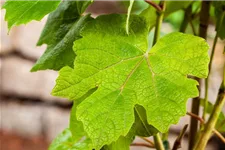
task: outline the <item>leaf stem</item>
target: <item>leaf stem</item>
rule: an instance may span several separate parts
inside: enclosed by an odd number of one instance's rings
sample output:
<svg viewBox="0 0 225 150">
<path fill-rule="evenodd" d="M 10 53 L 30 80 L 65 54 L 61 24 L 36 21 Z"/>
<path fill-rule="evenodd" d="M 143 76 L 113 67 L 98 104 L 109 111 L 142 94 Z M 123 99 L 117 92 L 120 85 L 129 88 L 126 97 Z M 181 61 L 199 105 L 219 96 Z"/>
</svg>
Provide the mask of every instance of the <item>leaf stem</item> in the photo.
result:
<svg viewBox="0 0 225 150">
<path fill-rule="evenodd" d="M 150 139 L 143 137 L 139 137 L 142 139 L 147 142 L 154 147 L 154 145 L 153 141 L 149 140 Z"/>
<path fill-rule="evenodd" d="M 155 8 L 159 13 L 160 11 L 161 13 L 162 9 L 159 5 L 154 2 L 150 0 L 145 0 L 145 2 L 149 4 Z"/>
<path fill-rule="evenodd" d="M 204 102 L 203 115 L 202 117 L 205 121 L 207 111 L 208 103 L 208 95 L 209 81 L 209 76 L 205 79 L 205 98 Z M 214 39 L 212 50 L 210 58 L 209 67 L 209 74 L 210 76 L 211 67 L 212 69 L 212 62 L 214 55 L 214 53 L 216 45 L 218 39 L 218 35 L 216 32 L 216 35 Z"/>
<path fill-rule="evenodd" d="M 154 147 L 148 144 L 144 143 L 131 143 L 130 147 L 131 146 L 142 146 L 150 148 L 154 148 Z"/>
<path fill-rule="evenodd" d="M 157 133 L 157 134 L 153 136 L 156 149 L 159 150 L 165 150 L 164 147 L 164 146 L 159 133 Z"/>
<path fill-rule="evenodd" d="M 207 35 L 208 22 L 209 22 L 210 1 L 202 1 L 200 15 L 199 35 L 201 37 L 205 39 L 206 39 Z M 196 137 L 198 129 L 198 121 L 191 117 L 190 131 L 189 135 L 189 150 L 193 150 L 193 146 L 196 141 Z M 192 100 L 192 113 L 196 114 L 197 115 L 199 114 L 200 100 L 200 99 L 201 98 L 197 97 Z M 200 82 L 200 79 L 198 78 L 195 79 L 199 82 Z M 200 84 L 198 88 L 199 90 L 199 94 L 200 92 Z"/>
<path fill-rule="evenodd" d="M 198 138 L 193 150 L 204 150 L 209 139 L 210 138 L 215 126 L 218 119 L 220 113 L 225 102 L 225 92 L 223 91 L 220 93 L 219 93 L 218 97 L 214 106 L 213 110 L 207 123 L 206 123 L 204 128 L 199 137 L 200 138 Z"/>
<path fill-rule="evenodd" d="M 188 112 L 186 114 L 194 118 L 199 121 L 201 121 L 199 122 L 203 125 L 205 122 L 202 118 L 192 113 Z M 221 141 L 225 143 L 225 138 L 221 135 L 220 131 L 219 133 L 216 129 L 213 129 L 214 134 L 219 138 L 220 138 Z"/>
<path fill-rule="evenodd" d="M 162 10 L 157 12 L 157 17 L 155 29 L 153 43 L 153 45 L 157 42 L 160 37 L 160 31 L 164 16 L 164 12 L 166 8 L 166 4 L 164 0 L 160 1 L 159 5 L 161 9 Z"/>
<path fill-rule="evenodd" d="M 180 27 L 180 30 L 179 31 L 184 33 L 185 32 L 189 22 L 191 20 L 192 12 L 192 4 L 190 4 L 185 10 L 184 18 L 183 19 L 182 23 Z"/>
<path fill-rule="evenodd" d="M 225 137 L 223 137 L 223 135 L 221 133 L 214 129 L 213 131 L 215 135 L 219 138 L 220 138 L 220 139 L 225 145 Z"/>
<path fill-rule="evenodd" d="M 180 148 L 181 148 L 181 142 L 184 136 L 188 126 L 188 124 L 186 124 L 183 128 L 176 140 L 175 140 L 172 150 L 176 150 Z"/>
</svg>

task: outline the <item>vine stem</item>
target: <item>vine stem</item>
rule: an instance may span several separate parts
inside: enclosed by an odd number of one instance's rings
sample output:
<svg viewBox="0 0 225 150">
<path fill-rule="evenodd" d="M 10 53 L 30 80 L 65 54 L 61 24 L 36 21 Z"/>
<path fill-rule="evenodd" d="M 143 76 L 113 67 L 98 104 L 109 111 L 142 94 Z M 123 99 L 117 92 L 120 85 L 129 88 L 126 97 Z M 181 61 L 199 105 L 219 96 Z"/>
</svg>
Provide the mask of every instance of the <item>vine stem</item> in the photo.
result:
<svg viewBox="0 0 225 150">
<path fill-rule="evenodd" d="M 175 140 L 172 150 L 176 150 L 180 148 L 181 148 L 181 142 L 184 136 L 188 126 L 188 124 L 186 124 L 183 128 L 176 140 Z"/>
<path fill-rule="evenodd" d="M 191 21 L 192 11 L 192 4 L 190 4 L 185 10 L 184 18 L 183 19 L 182 23 L 180 27 L 180 32 L 184 32 L 183 33 L 185 32 L 188 25 L 189 21 Z"/>
<path fill-rule="evenodd" d="M 157 133 L 157 134 L 153 136 L 155 145 L 155 148 L 158 150 L 165 150 L 164 147 L 162 140 L 159 133 Z"/>
<path fill-rule="evenodd" d="M 144 137 L 139 137 L 142 139 L 147 142 L 154 147 L 154 143 L 150 140 L 149 139 Z"/>
<path fill-rule="evenodd" d="M 192 113 L 188 112 L 186 114 L 194 118 L 199 121 L 202 125 L 205 124 L 205 121 L 200 117 Z M 225 139 L 221 134 L 220 132 L 219 132 L 215 129 L 213 129 L 214 134 L 223 142 L 225 143 Z"/>
<path fill-rule="evenodd" d="M 154 148 L 154 147 L 148 144 L 144 143 L 133 143 L 129 146 L 141 146 L 150 148 Z"/>
<path fill-rule="evenodd" d="M 210 1 L 202 1 L 201 9 L 200 14 L 200 21 L 199 32 L 199 36 L 205 39 L 206 39 L 207 35 L 208 21 L 209 21 Z M 198 129 L 198 121 L 195 119 L 191 117 L 190 131 L 189 135 L 189 150 L 193 150 L 193 146 L 196 141 L 196 137 Z M 200 99 L 201 98 L 197 97 L 192 100 L 192 110 L 191 110 L 195 115 L 199 115 Z M 195 79 L 199 82 L 200 82 L 200 79 L 198 78 Z M 198 88 L 200 94 L 200 84 Z"/>
<path fill-rule="evenodd" d="M 160 12 L 162 10 L 160 6 L 156 3 L 150 0 L 145 0 L 145 2 L 149 4 L 155 8 L 156 10 Z"/>
<path fill-rule="evenodd" d="M 157 42 L 160 37 L 160 31 L 164 16 L 164 12 L 166 8 L 166 4 L 164 0 L 162 0 L 161 2 L 160 0 L 159 6 L 161 9 L 161 11 L 157 11 L 157 17 L 155 30 L 154 34 L 153 45 Z"/>
<path fill-rule="evenodd" d="M 204 128 L 199 137 L 200 138 L 198 138 L 193 150 L 204 150 L 209 139 L 210 138 L 215 126 L 218 119 L 220 113 L 225 102 L 225 92 L 223 91 L 220 93 L 219 93 L 218 97 L 214 106 L 213 110 L 207 123 L 206 123 Z"/>
<path fill-rule="evenodd" d="M 155 30 L 154 34 L 153 45 L 157 42 L 160 37 L 160 31 L 164 16 L 164 12 L 166 8 L 166 2 L 163 0 L 161 0 L 158 6 L 160 7 L 160 10 L 156 9 L 158 10 L 157 13 L 157 17 Z M 159 133 L 157 133 L 157 134 L 153 136 L 154 140 L 154 143 L 157 150 L 165 150 L 162 140 Z"/>
<path fill-rule="evenodd" d="M 208 103 L 208 95 L 209 81 L 209 75 L 205 80 L 205 97 L 204 104 L 203 113 L 203 117 L 202 115 L 203 120 L 205 120 L 207 111 Z M 215 37 L 214 40 L 211 54 L 210 58 L 209 67 L 209 74 L 210 76 L 210 72 L 212 67 L 212 62 L 214 55 L 214 53 L 216 45 L 218 39 L 218 35 L 217 33 L 219 32 L 217 32 Z"/>
</svg>

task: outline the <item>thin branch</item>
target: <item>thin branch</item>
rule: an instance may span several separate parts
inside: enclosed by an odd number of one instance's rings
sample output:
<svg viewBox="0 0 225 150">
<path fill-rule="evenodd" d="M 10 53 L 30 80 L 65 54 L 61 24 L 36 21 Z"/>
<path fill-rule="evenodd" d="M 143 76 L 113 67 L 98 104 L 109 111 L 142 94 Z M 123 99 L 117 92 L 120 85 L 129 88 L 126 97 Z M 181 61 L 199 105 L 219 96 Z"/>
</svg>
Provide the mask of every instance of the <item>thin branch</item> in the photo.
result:
<svg viewBox="0 0 225 150">
<path fill-rule="evenodd" d="M 220 113 L 225 102 L 225 92 L 223 92 L 219 93 L 219 94 L 215 104 L 209 119 L 205 125 L 203 130 L 198 138 L 193 150 L 204 150 L 208 142 L 208 140 L 209 140 L 214 129 Z"/>
<path fill-rule="evenodd" d="M 205 124 L 205 121 L 200 117 L 190 112 L 187 112 L 186 114 L 196 119 L 197 120 L 203 125 Z M 223 142 L 225 143 L 225 138 L 221 135 L 220 131 L 219 133 L 216 129 L 213 129 L 213 131 L 218 138 Z"/>
<path fill-rule="evenodd" d="M 149 139 L 144 137 L 139 137 L 142 139 L 147 142 L 154 147 L 154 142 Z"/>
<path fill-rule="evenodd" d="M 133 143 L 129 146 L 141 146 L 151 148 L 156 148 L 148 144 L 144 143 Z"/>
<path fill-rule="evenodd" d="M 191 19 L 190 22 L 189 22 L 192 29 L 194 35 L 195 35 L 196 37 L 197 33 L 196 31 L 193 23 Z"/>
<path fill-rule="evenodd" d="M 194 118 L 199 121 L 200 121 L 201 124 L 204 124 L 205 122 L 202 118 L 195 114 L 190 112 L 187 112 L 186 114 Z"/>
<path fill-rule="evenodd" d="M 220 139 L 224 144 L 225 142 L 225 137 L 223 137 L 223 135 L 215 129 L 213 129 L 214 134 L 219 138 L 220 138 Z"/>
<path fill-rule="evenodd" d="M 205 80 L 205 97 L 203 110 L 203 114 L 202 118 L 205 119 L 207 111 L 208 103 L 208 96 L 209 82 L 209 76 L 208 76 Z M 212 62 L 214 54 L 215 48 L 216 48 L 216 44 L 218 39 L 218 32 L 217 32 L 215 37 L 214 40 L 211 54 L 210 59 L 209 66 L 208 70 L 209 68 L 209 75 L 210 75 L 211 70 L 212 66 Z"/>
<path fill-rule="evenodd" d="M 160 11 L 161 13 L 162 9 L 159 5 L 154 2 L 150 0 L 145 0 L 145 2 L 149 4 L 155 8 L 159 13 Z"/>
<path fill-rule="evenodd" d="M 181 148 L 181 142 L 184 136 L 188 126 L 188 124 L 186 124 L 183 128 L 181 132 L 180 133 L 180 134 L 175 141 L 173 146 L 172 150 L 176 150 L 180 148 Z"/>
</svg>

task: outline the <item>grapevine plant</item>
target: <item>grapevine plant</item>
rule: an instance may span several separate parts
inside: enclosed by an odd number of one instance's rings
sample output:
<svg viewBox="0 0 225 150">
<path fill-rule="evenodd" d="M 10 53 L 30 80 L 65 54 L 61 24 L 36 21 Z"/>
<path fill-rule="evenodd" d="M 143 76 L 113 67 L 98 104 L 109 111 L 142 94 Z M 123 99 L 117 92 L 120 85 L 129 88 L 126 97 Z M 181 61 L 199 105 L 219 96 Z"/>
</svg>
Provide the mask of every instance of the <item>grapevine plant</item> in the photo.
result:
<svg viewBox="0 0 225 150">
<path fill-rule="evenodd" d="M 7 0 L 2 7 L 6 10 L 5 19 L 8 23 L 9 30 L 14 26 L 27 23 L 33 20 L 40 20 L 49 13 L 48 18 L 37 45 L 47 44 L 47 49 L 32 68 L 32 72 L 49 69 L 60 71 L 55 86 L 52 91 L 52 95 L 67 98 L 73 102 L 70 119 L 69 127 L 55 138 L 48 150 L 128 150 L 131 146 L 143 146 L 160 150 L 169 149 L 168 132 L 171 125 L 178 123 L 179 119 L 186 114 L 191 116 L 189 146 L 189 150 L 204 150 L 213 132 L 224 141 L 221 133 L 225 132 L 225 116 L 221 111 L 225 101 L 224 94 L 224 84 L 222 83 L 215 105 L 208 102 L 208 74 L 211 70 L 213 55 L 218 38 L 225 39 L 225 3 L 221 1 L 216 2 L 204 1 L 152 1 L 148 0 L 140 2 L 132 0 L 124 3 L 127 8 L 127 14 L 118 14 L 100 15 L 95 18 L 85 12 L 88 6 L 92 5 L 93 1 L 75 1 L 69 0 L 59 1 L 23 0 L 25 1 Z M 161 31 L 163 19 L 174 23 L 171 15 L 178 12 L 183 14 L 178 32 L 174 32 L 164 35 Z M 216 26 L 216 34 L 211 55 L 207 54 L 210 48 L 206 41 L 208 21 L 213 15 Z M 206 78 L 206 92 L 204 100 L 199 98 L 199 84 L 200 78 Z M 170 147 L 175 150 L 181 146 L 181 141 L 187 129 L 187 124 L 181 132 L 174 144 L 170 143 Z M 186 112 L 186 103 L 188 99 L 193 97 L 192 112 Z M 133 143 L 135 136 L 140 137 L 148 143 Z M 204 108 L 202 117 L 197 113 L 200 107 Z M 154 142 L 148 139 L 148 137 L 153 136 Z M 197 131 L 199 120 L 201 125 Z M 209 119 L 205 118 L 209 113 Z M 144 6 L 139 8 L 140 3 Z M 210 8 L 215 10 L 210 12 Z M 150 36 L 152 32 L 154 36 Z"/>
</svg>

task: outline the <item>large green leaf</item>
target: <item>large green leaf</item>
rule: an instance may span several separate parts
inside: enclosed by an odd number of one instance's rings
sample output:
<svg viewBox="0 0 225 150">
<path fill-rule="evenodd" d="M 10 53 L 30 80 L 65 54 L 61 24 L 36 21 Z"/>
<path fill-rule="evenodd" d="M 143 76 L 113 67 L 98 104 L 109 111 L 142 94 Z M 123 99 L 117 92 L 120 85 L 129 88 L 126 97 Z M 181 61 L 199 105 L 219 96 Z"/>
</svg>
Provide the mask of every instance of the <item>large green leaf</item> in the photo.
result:
<svg viewBox="0 0 225 150">
<path fill-rule="evenodd" d="M 171 124 L 177 123 L 180 117 L 186 114 L 186 110 L 185 106 L 188 98 L 198 96 L 197 81 L 187 78 L 187 74 L 201 78 L 207 77 L 208 71 L 208 63 L 209 61 L 208 52 L 209 47 L 205 40 L 196 36 L 179 33 L 174 33 L 166 35 L 157 42 L 152 49 L 148 49 L 148 43 L 147 39 L 148 33 L 148 29 L 145 22 L 142 18 L 135 16 L 130 17 L 130 33 L 128 37 L 124 25 L 126 21 L 126 16 L 122 15 L 107 15 L 96 18 L 96 20 L 89 22 L 87 26 L 83 29 L 81 35 L 84 37 L 74 42 L 74 50 L 77 55 L 74 65 L 74 69 L 67 67 L 61 68 L 56 86 L 54 88 L 52 94 L 56 96 L 66 97 L 73 100 L 78 99 L 92 89 L 97 87 L 97 90 L 77 106 L 77 119 L 83 122 L 84 128 L 88 135 L 93 140 L 94 148 L 98 149 L 105 145 L 117 140 L 121 136 L 126 136 L 135 121 L 134 108 L 137 103 L 145 108 L 148 123 L 161 132 L 166 132 Z"/>
<path fill-rule="evenodd" d="M 17 0 L 8 0 L 4 3 L 3 8 L 7 10 L 6 11 L 5 20 L 8 21 L 8 26 L 9 30 L 10 30 L 12 26 L 16 25 L 25 24 L 33 20 L 40 20 L 47 14 L 56 9 L 58 5 L 60 2 L 60 0 L 51 1 L 33 0 L 15 1 Z"/>
<path fill-rule="evenodd" d="M 62 2 L 59 6 L 54 12 L 49 15 L 48 20 L 42 33 L 37 45 L 47 44 L 48 46 L 46 51 L 36 63 L 33 67 L 31 71 L 35 71 L 49 69 L 58 70 L 67 65 L 68 66 L 73 67 L 73 62 L 75 58 L 75 55 L 72 49 L 73 43 L 76 40 L 80 38 L 80 30 L 84 25 L 86 22 L 90 20 L 90 16 L 80 16 L 90 3 L 90 1 L 64 1 L 66 2 Z"/>
</svg>

